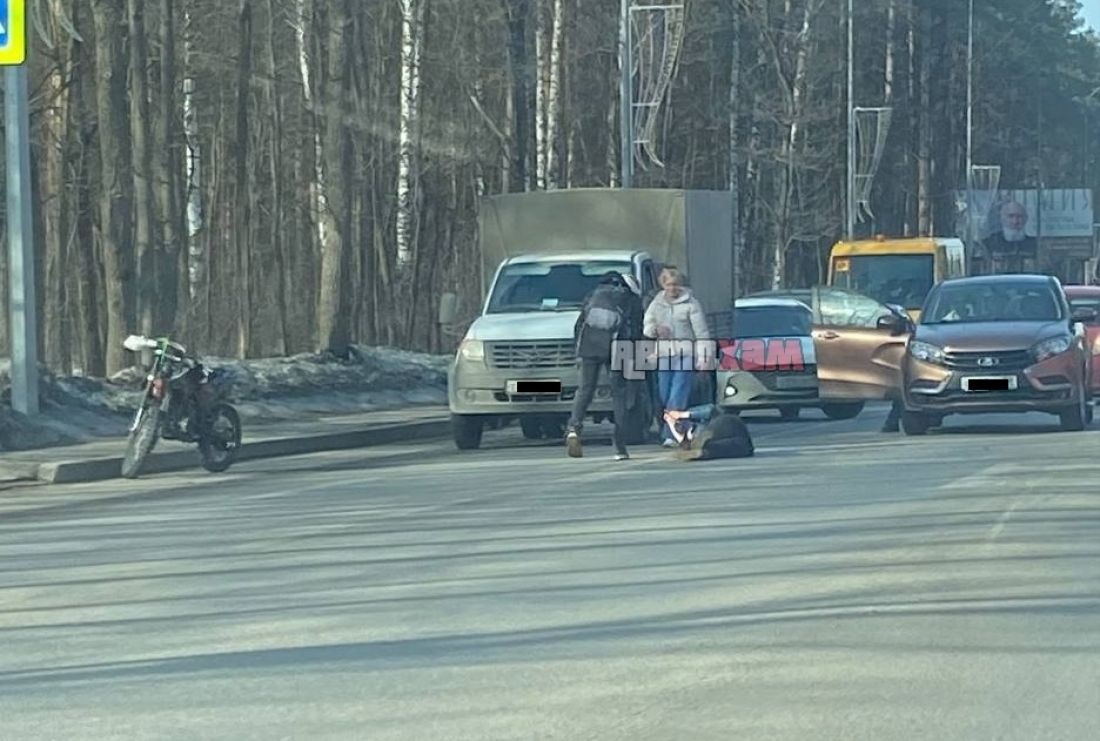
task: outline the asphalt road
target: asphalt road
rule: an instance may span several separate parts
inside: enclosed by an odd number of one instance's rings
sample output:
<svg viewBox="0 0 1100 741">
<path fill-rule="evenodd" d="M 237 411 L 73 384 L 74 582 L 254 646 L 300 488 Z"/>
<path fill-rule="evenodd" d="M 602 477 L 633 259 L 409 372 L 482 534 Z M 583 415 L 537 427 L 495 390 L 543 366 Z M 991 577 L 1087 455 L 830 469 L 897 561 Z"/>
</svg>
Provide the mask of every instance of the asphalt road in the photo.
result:
<svg viewBox="0 0 1100 741">
<path fill-rule="evenodd" d="M 1100 723 L 1100 432 L 1060 433 L 1046 416 L 948 422 L 948 430 L 919 439 L 876 432 L 886 411 L 877 408 L 850 422 L 756 422 L 752 427 L 760 453 L 752 460 L 683 464 L 656 448 L 635 449 L 633 461 L 615 463 L 609 445 L 591 445 L 584 460 L 569 460 L 560 445 L 521 443 L 512 431 L 487 435 L 488 448 L 461 455 L 448 444 L 422 444 L 245 464 L 225 475 L 166 475 L 135 482 L 15 489 L 0 493 L 0 739 L 545 739 L 1021 739 L 1092 739 Z"/>
</svg>

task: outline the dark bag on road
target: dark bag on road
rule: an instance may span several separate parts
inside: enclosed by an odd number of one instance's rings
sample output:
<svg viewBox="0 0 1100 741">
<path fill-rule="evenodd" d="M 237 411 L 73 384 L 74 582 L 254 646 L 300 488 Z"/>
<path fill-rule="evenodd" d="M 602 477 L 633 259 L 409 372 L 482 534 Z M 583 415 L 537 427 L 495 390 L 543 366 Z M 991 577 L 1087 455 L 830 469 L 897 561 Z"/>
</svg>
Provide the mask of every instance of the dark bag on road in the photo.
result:
<svg viewBox="0 0 1100 741">
<path fill-rule="evenodd" d="M 679 457 L 686 461 L 741 458 L 753 457 L 755 452 L 753 441 L 746 425 L 739 417 L 723 413 L 719 413 L 704 425 L 694 436 L 688 445 L 679 451 Z"/>
</svg>

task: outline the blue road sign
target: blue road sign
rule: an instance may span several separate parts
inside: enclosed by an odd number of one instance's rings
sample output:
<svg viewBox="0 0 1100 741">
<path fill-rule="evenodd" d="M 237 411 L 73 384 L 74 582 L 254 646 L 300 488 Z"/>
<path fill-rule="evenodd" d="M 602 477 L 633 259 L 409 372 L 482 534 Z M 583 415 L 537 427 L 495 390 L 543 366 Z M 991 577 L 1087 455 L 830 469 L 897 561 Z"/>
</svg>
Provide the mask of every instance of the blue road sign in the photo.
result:
<svg viewBox="0 0 1100 741">
<path fill-rule="evenodd" d="M 26 55 L 25 32 L 25 8 L 26 0 L 0 0 L 0 66 L 13 66 L 22 65 L 25 61 Z"/>
<path fill-rule="evenodd" d="M 0 47 L 4 47 L 8 46 L 10 21 L 9 14 L 9 5 L 8 0 L 0 0 Z"/>
</svg>

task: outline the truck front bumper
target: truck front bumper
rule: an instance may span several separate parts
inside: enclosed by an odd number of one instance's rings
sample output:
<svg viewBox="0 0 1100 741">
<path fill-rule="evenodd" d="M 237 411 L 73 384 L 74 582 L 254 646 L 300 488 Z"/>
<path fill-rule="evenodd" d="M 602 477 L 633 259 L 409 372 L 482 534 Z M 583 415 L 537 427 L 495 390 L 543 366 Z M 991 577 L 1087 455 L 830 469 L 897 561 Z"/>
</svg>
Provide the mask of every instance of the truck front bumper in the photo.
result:
<svg viewBox="0 0 1100 741">
<path fill-rule="evenodd" d="M 571 414 L 580 380 L 579 368 L 575 366 L 536 370 L 491 368 L 481 363 L 460 360 L 452 365 L 448 373 L 448 398 L 451 413 L 459 415 L 484 415 L 507 416 L 526 414 Z M 561 381 L 561 394 L 528 394 L 508 393 L 509 381 Z M 612 409 L 611 390 L 604 370 L 588 413 L 610 413 Z"/>
</svg>

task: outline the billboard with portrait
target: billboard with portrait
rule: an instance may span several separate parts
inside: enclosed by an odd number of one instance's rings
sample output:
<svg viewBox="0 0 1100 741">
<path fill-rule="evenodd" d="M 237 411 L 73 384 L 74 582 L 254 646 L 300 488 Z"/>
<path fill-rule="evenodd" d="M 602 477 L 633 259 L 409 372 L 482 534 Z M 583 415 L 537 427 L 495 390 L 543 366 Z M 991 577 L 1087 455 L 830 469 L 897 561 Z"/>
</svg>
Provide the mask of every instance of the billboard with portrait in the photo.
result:
<svg viewBox="0 0 1100 741">
<path fill-rule="evenodd" d="M 1093 235 L 1093 195 L 1091 189 L 1018 189 L 999 191 L 995 194 L 988 191 L 974 191 L 972 202 L 982 217 L 977 235 L 983 242 L 1000 235 L 1010 240 L 1025 238 L 1064 239 L 1091 239 Z M 960 202 L 966 203 L 966 192 L 960 194 Z"/>
</svg>

